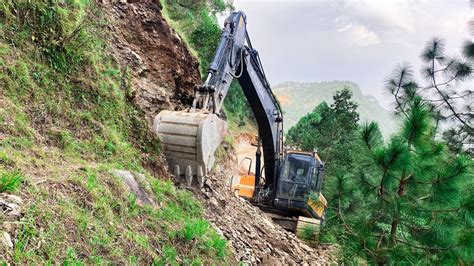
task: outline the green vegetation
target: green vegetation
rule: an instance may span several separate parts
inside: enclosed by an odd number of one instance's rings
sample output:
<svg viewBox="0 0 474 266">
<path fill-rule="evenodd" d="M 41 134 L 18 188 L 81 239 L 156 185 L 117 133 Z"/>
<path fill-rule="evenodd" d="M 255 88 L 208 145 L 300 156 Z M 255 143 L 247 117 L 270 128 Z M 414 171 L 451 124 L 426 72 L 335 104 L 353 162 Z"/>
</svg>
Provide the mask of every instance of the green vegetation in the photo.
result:
<svg viewBox="0 0 474 266">
<path fill-rule="evenodd" d="M 467 153 L 474 156 L 474 131 L 472 105 L 472 96 L 474 93 L 474 89 L 469 89 L 469 85 L 463 83 L 463 81 L 473 77 L 474 73 L 472 64 L 474 61 L 474 42 L 468 41 L 463 45 L 462 50 L 463 57 L 453 56 L 449 56 L 445 51 L 445 44 L 444 40 L 438 38 L 428 41 L 421 54 L 421 58 L 424 64 L 421 68 L 421 72 L 425 78 L 422 85 L 413 78 L 413 68 L 406 64 L 400 65 L 395 69 L 387 81 L 387 88 L 394 97 L 396 106 L 395 111 L 405 116 L 404 109 L 406 104 L 409 99 L 418 94 L 423 96 L 422 101 L 429 106 L 430 110 L 434 115 L 436 128 L 440 128 L 440 133 L 451 151 L 455 153 Z"/>
<path fill-rule="evenodd" d="M 354 144 L 356 137 L 356 131 L 358 126 L 359 114 L 355 111 L 358 105 L 351 100 L 352 94 L 348 88 L 336 92 L 334 96 L 334 102 L 330 107 L 324 101 L 316 107 L 313 111 L 305 116 L 292 128 L 288 131 L 286 144 L 298 146 L 301 150 L 312 151 L 317 150 L 326 163 L 325 166 L 325 172 L 331 176 L 348 171 L 352 168 L 353 158 L 356 152 L 356 148 Z"/>
<path fill-rule="evenodd" d="M 353 101 L 358 104 L 358 110 L 361 122 L 372 121 L 376 121 L 379 125 L 384 137 L 388 137 L 396 130 L 397 126 L 396 118 L 389 111 L 382 107 L 380 103 L 372 96 L 362 94 L 361 90 L 357 84 L 353 82 L 347 81 L 315 82 L 308 82 L 308 83 L 288 81 L 271 87 L 279 100 L 284 111 L 285 133 L 292 127 L 304 116 L 312 111 L 314 107 L 323 102 L 332 104 L 333 100 L 332 96 L 338 90 L 347 87 L 351 90 Z"/>
<path fill-rule="evenodd" d="M 4 172 L 0 172 L 0 192 L 14 192 L 20 186 L 23 179 L 23 177 L 19 172 L 15 171 L 11 172 L 6 171 Z"/>
<path fill-rule="evenodd" d="M 217 21 L 216 15 L 232 8 L 231 4 L 227 3 L 222 0 L 206 1 L 197 1 L 193 2 L 181 1 L 162 0 L 161 3 L 163 7 L 163 14 L 171 25 L 177 30 L 198 59 L 200 64 L 200 71 L 202 76 L 206 76 L 208 67 L 213 58 L 216 49 L 221 36 L 221 29 Z"/>
<path fill-rule="evenodd" d="M 161 181 L 147 175 L 147 182 L 152 184 L 150 194 L 154 194 L 161 207 L 156 208 L 138 203 L 137 197 L 130 197 L 121 178 L 112 175 L 108 165 L 99 165 L 96 169 L 78 170 L 67 180 L 49 180 L 45 185 L 29 186 L 23 191 L 33 200 L 26 210 L 19 229 L 13 253 L 13 262 L 20 264 L 34 264 L 44 262 L 74 261 L 74 263 L 156 263 L 161 264 L 182 262 L 190 264 L 194 261 L 211 262 L 218 258 L 224 259 L 227 252 L 226 242 L 215 232 L 203 218 L 203 208 L 192 196 L 189 192 L 175 189 L 170 181 Z M 95 186 L 90 186 L 87 177 L 93 175 L 96 180 Z M 174 250 L 174 255 L 170 256 L 170 249 Z M 196 223 L 201 226 L 195 229 Z M 189 231 L 189 235 L 181 234 Z M 129 254 L 136 256 L 132 259 Z"/>
<path fill-rule="evenodd" d="M 473 187 L 474 164 L 467 152 L 452 151 L 448 143 L 435 136 L 440 135 L 438 113 L 433 111 L 432 105 L 416 91 L 406 72 L 397 71 L 405 75 L 388 83 L 390 91 L 404 91 L 397 96 L 398 105 L 397 110 L 402 123 L 401 128 L 384 143 L 379 127 L 375 122 L 358 124 L 357 104 L 352 100 L 351 92 L 346 89 L 336 92 L 331 107 L 323 102 L 288 131 L 288 142 L 305 150 L 317 149 L 326 163 L 326 174 L 323 192 L 328 200 L 327 219 L 322 231 L 320 241 L 339 244 L 341 261 L 347 263 L 355 262 L 384 265 L 389 264 L 433 264 L 448 265 L 473 263 L 472 246 L 474 242 Z M 392 89 L 394 84 L 400 88 Z"/>
<path fill-rule="evenodd" d="M 319 233 L 319 229 L 320 230 L 318 226 L 316 226 L 308 224 L 303 226 L 301 231 L 298 237 L 304 240 L 308 243 L 314 243 L 317 241 Z"/>
<path fill-rule="evenodd" d="M 0 3 L 0 116 L 0 192 L 19 192 L 24 201 L 21 220 L 16 222 L 12 233 L 14 247 L 11 251 L 0 250 L 0 260 L 18 264 L 196 264 L 224 264 L 229 254 L 226 241 L 205 221 L 202 206 L 189 192 L 176 189 L 171 181 L 157 180 L 144 166 L 159 165 L 160 142 L 149 130 L 143 113 L 131 101 L 131 83 L 127 69 L 123 69 L 111 58 L 106 44 L 107 28 L 101 13 L 92 1 L 84 0 L 62 1 L 8 1 Z M 145 175 L 143 186 L 156 204 L 143 204 L 135 194 L 131 193 L 122 179 L 112 174 L 114 169 L 124 169 Z"/>
<path fill-rule="evenodd" d="M 256 128 L 256 124 L 255 119 L 249 104 L 238 81 L 234 81 L 231 85 L 225 100 L 224 105 L 228 120 L 230 125 L 229 126 L 232 131 L 235 134 L 241 131 L 245 132 L 254 131 L 250 128 Z"/>
<path fill-rule="evenodd" d="M 328 157 L 324 192 L 328 199 L 329 205 L 326 224 L 322 233 L 322 241 L 337 242 L 341 247 L 343 261 L 352 261 L 355 257 L 376 264 L 388 264 L 396 261 L 400 263 L 415 264 L 419 263 L 426 264 L 436 263 L 445 264 L 468 263 L 474 259 L 472 252 L 473 198 L 472 182 L 473 168 L 472 159 L 462 154 L 454 154 L 447 149 L 445 144 L 435 139 L 434 120 L 429 108 L 417 94 L 407 102 L 402 129 L 384 144 L 376 122 L 357 126 L 356 105 L 350 101 L 350 91 L 342 90 L 334 96 L 334 103 L 330 108 L 323 103 L 290 130 L 287 139 L 301 143 L 301 147 L 307 150 L 319 145 L 321 149 L 320 153 Z M 324 146 L 325 141 L 331 144 Z"/>
<path fill-rule="evenodd" d="M 140 153 L 132 147 L 131 142 L 148 152 L 157 154 L 159 150 L 158 141 L 148 130 L 141 113 L 136 107 L 126 100 L 130 87 L 126 71 L 106 55 L 106 43 L 100 38 L 102 25 L 96 8 L 87 1 L 72 1 L 66 5 L 41 2 L 29 3 L 21 1 L 4 3 L 0 8 L 2 20 L 0 31 L 0 48 L 2 46 L 0 83 L 3 89 L 1 100 L 5 109 L 0 112 L 0 120 L 5 121 L 0 128 L 8 134 L 2 143 L 11 146 L 23 146 L 38 142 L 59 148 L 69 155 L 106 161 L 128 166 L 140 164 Z M 10 107 L 17 112 L 6 112 Z M 35 139 L 41 134 L 42 140 Z"/>
</svg>

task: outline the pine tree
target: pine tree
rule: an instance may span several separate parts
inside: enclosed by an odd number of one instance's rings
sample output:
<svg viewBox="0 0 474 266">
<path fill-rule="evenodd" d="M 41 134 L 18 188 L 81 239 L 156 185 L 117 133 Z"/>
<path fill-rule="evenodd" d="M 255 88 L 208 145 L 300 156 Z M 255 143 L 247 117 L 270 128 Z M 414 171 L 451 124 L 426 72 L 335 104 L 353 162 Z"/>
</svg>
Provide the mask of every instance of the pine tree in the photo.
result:
<svg viewBox="0 0 474 266">
<path fill-rule="evenodd" d="M 351 167 L 354 147 L 352 145 L 358 125 L 359 115 L 356 110 L 358 105 L 352 99 L 352 93 L 348 87 L 336 92 L 333 97 L 334 101 L 329 107 L 325 101 L 321 103 L 310 113 L 302 118 L 295 126 L 288 131 L 287 138 L 287 144 L 297 146 L 301 149 L 307 151 L 312 151 L 317 150 L 320 155 L 326 163 L 326 173 L 331 176 L 338 171 L 346 171 Z"/>
<path fill-rule="evenodd" d="M 429 106 L 417 94 L 407 100 L 399 111 L 406 115 L 401 132 L 390 139 L 386 145 L 381 144 L 380 134 L 374 123 L 362 126 L 360 136 L 361 146 L 360 155 L 355 159 L 358 166 L 353 173 L 338 177 L 335 195 L 338 204 L 330 206 L 335 209 L 336 216 L 331 222 L 329 231 L 338 231 L 337 241 L 341 244 L 345 259 L 352 261 L 355 254 L 371 263 L 379 264 L 404 263 L 410 264 L 447 263 L 468 263 L 473 261 L 472 246 L 474 242 L 473 233 L 472 161 L 466 155 L 455 155 L 449 152 L 443 144 L 435 140 L 433 136 L 436 132 Z"/>
<path fill-rule="evenodd" d="M 438 38 L 434 38 L 427 43 L 421 54 L 421 58 L 424 64 L 421 70 L 425 80 L 422 85 L 414 80 L 411 67 L 405 64 L 398 67 L 387 80 L 387 87 L 393 95 L 396 103 L 396 111 L 406 116 L 403 112 L 408 99 L 416 95 L 423 95 L 422 99 L 427 105 L 431 112 L 435 114 L 436 127 L 442 129 L 440 134 L 444 139 L 450 149 L 454 152 L 466 152 L 474 155 L 474 147 L 471 146 L 474 141 L 474 131 L 472 105 L 473 90 L 469 88 L 463 88 L 463 82 L 474 75 L 472 64 L 474 61 L 474 42 L 470 41 L 466 42 L 463 47 L 463 58 L 449 57 L 445 52 L 445 44 L 444 40 Z"/>
</svg>

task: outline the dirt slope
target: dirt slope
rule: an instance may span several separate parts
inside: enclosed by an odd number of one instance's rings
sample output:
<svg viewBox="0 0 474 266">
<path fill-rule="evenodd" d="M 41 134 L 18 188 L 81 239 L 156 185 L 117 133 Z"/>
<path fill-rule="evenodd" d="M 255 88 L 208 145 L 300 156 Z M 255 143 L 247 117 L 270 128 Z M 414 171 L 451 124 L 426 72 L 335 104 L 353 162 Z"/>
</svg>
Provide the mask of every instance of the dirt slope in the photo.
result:
<svg viewBox="0 0 474 266">
<path fill-rule="evenodd" d="M 132 1 L 108 2 L 103 3 L 109 15 L 114 20 L 112 42 L 116 58 L 125 66 L 130 68 L 135 87 L 134 100 L 139 107 L 145 111 L 150 123 L 154 116 L 161 110 L 166 109 L 170 110 L 183 108 L 190 103 L 193 86 L 200 81 L 197 60 L 193 58 L 180 38 L 168 25 L 161 15 L 161 7 L 158 1 Z M 205 207 L 205 216 L 228 240 L 235 255 L 236 263 L 240 261 L 253 264 L 261 263 L 276 264 L 327 264 L 328 251 L 323 247 L 315 249 L 309 247 L 281 228 L 274 224 L 257 209 L 244 200 L 234 196 L 228 188 L 228 184 L 232 175 L 237 173 L 237 158 L 233 155 L 227 158 L 227 164 L 216 166 L 216 171 L 208 180 L 204 189 L 190 188 L 203 203 Z M 180 184 L 180 179 L 175 181 Z"/>
<path fill-rule="evenodd" d="M 136 104 L 145 111 L 150 121 L 161 110 L 165 109 L 169 110 L 178 109 L 190 104 L 194 85 L 200 82 L 200 76 L 198 68 L 198 61 L 193 57 L 177 34 L 167 23 L 161 15 L 161 5 L 159 0 L 148 0 L 146 1 L 112 1 L 103 1 L 104 8 L 112 22 L 112 29 L 111 44 L 114 49 L 114 55 L 122 65 L 129 68 L 132 76 L 134 92 L 133 97 Z"/>
</svg>

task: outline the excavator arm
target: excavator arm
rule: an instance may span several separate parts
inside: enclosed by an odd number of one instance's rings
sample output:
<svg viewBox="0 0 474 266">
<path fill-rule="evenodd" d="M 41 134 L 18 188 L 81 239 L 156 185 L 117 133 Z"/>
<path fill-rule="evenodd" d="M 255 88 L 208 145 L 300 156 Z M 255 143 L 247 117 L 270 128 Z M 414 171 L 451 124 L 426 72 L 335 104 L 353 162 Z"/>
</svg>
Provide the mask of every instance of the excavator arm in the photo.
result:
<svg viewBox="0 0 474 266">
<path fill-rule="evenodd" d="M 214 158 L 212 156 L 217 146 L 222 138 L 222 131 L 220 126 L 214 126 L 222 122 L 221 118 L 216 118 L 219 114 L 231 83 L 236 78 L 241 86 L 257 121 L 259 136 L 263 150 L 265 177 L 265 187 L 275 189 L 279 166 L 283 155 L 282 148 L 283 144 L 282 111 L 268 83 L 257 51 L 252 47 L 246 27 L 246 15 L 240 11 L 231 13 L 225 21 L 222 35 L 213 60 L 208 69 L 208 74 L 205 83 L 195 87 L 195 96 L 192 107 L 189 111 L 175 112 L 165 111 L 159 114 L 155 120 L 154 128 L 164 143 L 166 156 L 171 167 L 181 173 L 180 169 L 185 170 L 186 175 L 196 175 L 205 174 L 212 166 Z M 256 170 L 256 185 L 259 185 L 260 172 Z M 212 128 L 213 124 L 215 129 L 203 132 L 202 128 Z M 259 155 L 257 151 L 257 169 L 259 169 Z M 190 130 L 191 127 L 198 128 Z"/>
<path fill-rule="evenodd" d="M 259 59 L 257 51 L 249 47 L 245 47 L 243 65 L 243 71 L 238 80 L 251 107 L 258 125 L 259 138 L 261 142 L 263 149 L 265 176 L 265 188 L 271 187 L 273 191 L 276 184 L 276 179 L 283 154 L 283 122 L 282 112 L 276 98 L 272 92 L 264 74 L 262 66 Z M 256 185 L 259 185 L 260 174 L 257 165 L 256 172 Z M 257 161 L 259 156 L 257 153 Z"/>
<path fill-rule="evenodd" d="M 236 77 L 236 73 L 241 66 L 243 48 L 246 38 L 246 18 L 244 13 L 240 12 L 232 12 L 225 21 L 220 41 L 213 59 L 208 68 L 208 74 L 204 84 L 196 86 L 192 110 L 198 109 L 211 112 L 215 114 L 219 113 L 232 81 Z"/>
<path fill-rule="evenodd" d="M 219 115 L 232 80 L 237 79 L 252 110 L 257 122 L 259 139 L 256 155 L 255 176 L 243 176 L 239 183 L 232 187 L 243 197 L 252 198 L 253 203 L 269 214 L 273 220 L 293 232 L 307 224 L 319 226 L 320 222 L 316 219 L 323 219 L 327 202 L 320 192 L 321 188 L 323 165 L 317 154 L 297 151 L 283 151 L 283 121 L 281 108 L 268 83 L 257 51 L 253 48 L 246 27 L 246 15 L 242 12 L 232 12 L 225 21 L 222 35 L 213 60 L 208 69 L 208 74 L 204 83 L 196 87 L 194 100 L 191 109 L 180 111 L 161 111 L 155 119 L 154 130 L 161 138 L 167 162 L 177 177 L 183 174 L 190 185 L 195 175 L 203 183 L 204 177 L 210 170 L 215 161 L 214 153 L 223 139 L 225 123 Z M 265 182 L 261 182 L 261 147 L 263 151 L 263 160 L 265 175 Z"/>
</svg>

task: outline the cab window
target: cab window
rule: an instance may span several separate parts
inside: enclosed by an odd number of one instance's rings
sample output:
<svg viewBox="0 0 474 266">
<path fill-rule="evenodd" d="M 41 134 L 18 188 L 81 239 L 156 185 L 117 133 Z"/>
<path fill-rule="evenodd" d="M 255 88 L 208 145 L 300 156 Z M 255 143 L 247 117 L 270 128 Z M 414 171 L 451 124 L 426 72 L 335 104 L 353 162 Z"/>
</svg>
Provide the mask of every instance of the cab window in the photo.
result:
<svg viewBox="0 0 474 266">
<path fill-rule="evenodd" d="M 310 170 L 310 161 L 308 160 L 304 160 L 307 158 L 300 158 L 296 156 L 288 156 L 283 169 L 282 178 L 283 181 L 289 181 L 301 183 L 306 183 L 306 181 L 308 174 Z"/>
</svg>

